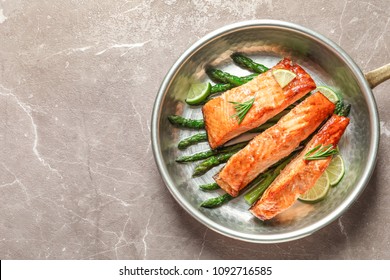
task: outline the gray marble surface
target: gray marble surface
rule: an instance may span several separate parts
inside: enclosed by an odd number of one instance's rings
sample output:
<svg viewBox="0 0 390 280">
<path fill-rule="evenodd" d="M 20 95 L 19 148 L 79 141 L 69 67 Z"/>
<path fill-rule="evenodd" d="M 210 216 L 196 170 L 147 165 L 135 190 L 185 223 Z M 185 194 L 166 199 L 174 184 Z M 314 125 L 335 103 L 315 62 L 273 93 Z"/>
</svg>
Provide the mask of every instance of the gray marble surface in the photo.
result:
<svg viewBox="0 0 390 280">
<path fill-rule="evenodd" d="M 172 64 L 191 44 L 211 31 L 228 24 L 244 20 L 271 18 L 298 23 L 323 34 L 343 47 L 365 72 L 390 62 L 390 4 L 388 0 L 345 1 L 229 0 L 224 1 L 132 0 L 128 1 L 112 0 L 57 1 L 45 0 L 0 0 L 0 182 L 0 259 L 371 259 L 390 259 L 390 225 L 389 150 L 390 144 L 389 81 L 374 89 L 381 120 L 381 139 L 378 161 L 373 177 L 363 194 L 341 218 L 309 237 L 296 241 L 273 245 L 251 244 L 224 237 L 211 231 L 184 212 L 171 196 L 161 179 L 153 159 L 150 137 L 151 110 L 160 84 Z"/>
</svg>

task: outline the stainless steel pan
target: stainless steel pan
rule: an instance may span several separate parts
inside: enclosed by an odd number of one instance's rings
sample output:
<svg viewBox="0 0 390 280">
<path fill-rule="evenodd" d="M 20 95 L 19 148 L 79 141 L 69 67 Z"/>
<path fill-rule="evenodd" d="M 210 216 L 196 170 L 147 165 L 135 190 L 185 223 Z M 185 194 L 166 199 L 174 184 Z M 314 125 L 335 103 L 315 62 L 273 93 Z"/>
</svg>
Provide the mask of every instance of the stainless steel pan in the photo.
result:
<svg viewBox="0 0 390 280">
<path fill-rule="evenodd" d="M 215 31 L 201 39 L 188 49 L 170 69 L 161 86 L 154 105 L 152 120 L 152 142 L 155 159 L 163 180 L 172 194 L 181 206 L 196 219 L 210 228 L 224 235 L 245 241 L 261 243 L 273 243 L 293 240 L 307 236 L 338 218 L 356 199 L 367 184 L 375 166 L 379 140 L 379 124 L 377 108 L 371 89 L 390 77 L 390 64 L 364 75 L 351 58 L 337 45 L 320 34 L 301 26 L 285 22 L 270 20 L 258 20 L 233 24 Z M 216 173 L 219 167 L 199 178 L 191 178 L 194 164 L 177 164 L 173 159 L 184 153 L 175 148 L 179 139 L 191 135 L 193 131 L 176 129 L 167 122 L 167 115 L 178 114 L 186 117 L 201 118 L 200 108 L 191 108 L 184 102 L 190 83 L 195 81 L 202 82 L 208 80 L 204 70 L 206 66 L 211 65 L 239 75 L 246 73 L 231 63 L 230 54 L 237 51 L 243 52 L 267 66 L 272 66 L 284 56 L 290 57 L 305 68 L 312 76 L 318 85 L 324 84 L 332 86 L 342 93 L 346 101 L 352 104 L 351 122 L 339 146 L 346 163 L 346 173 L 341 183 L 331 191 L 330 195 L 322 202 L 310 205 L 297 202 L 293 207 L 269 222 L 262 222 L 256 219 L 247 211 L 248 207 L 242 199 L 238 198 L 217 209 L 202 209 L 198 207 L 201 201 L 216 195 L 215 193 L 205 193 L 198 190 L 198 184 L 212 182 L 211 176 Z M 191 153 L 207 148 L 207 144 L 189 148 L 185 153 Z"/>
</svg>

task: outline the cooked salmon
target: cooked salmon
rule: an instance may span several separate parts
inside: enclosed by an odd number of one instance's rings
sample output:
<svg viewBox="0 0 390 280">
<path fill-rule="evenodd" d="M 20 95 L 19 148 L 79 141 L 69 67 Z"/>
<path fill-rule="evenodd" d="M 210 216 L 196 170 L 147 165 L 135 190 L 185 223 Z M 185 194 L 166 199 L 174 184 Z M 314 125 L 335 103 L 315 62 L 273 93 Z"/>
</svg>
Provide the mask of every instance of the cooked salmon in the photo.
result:
<svg viewBox="0 0 390 280">
<path fill-rule="evenodd" d="M 270 70 L 256 77 L 249 82 L 243 85 L 227 91 L 220 96 L 213 99 L 206 103 L 202 109 L 203 114 L 210 147 L 214 149 L 222 145 L 233 138 L 249 130 L 259 126 L 311 91 L 316 88 L 315 83 L 308 73 L 300 66 L 291 62 L 291 60 L 284 58 Z M 286 86 L 282 89 L 275 79 L 272 73 L 272 69 L 285 69 L 294 72 L 297 76 Z M 255 98 L 252 106 L 239 125 L 237 118 L 232 117 L 236 112 L 231 101 L 242 103 Z"/>
<path fill-rule="evenodd" d="M 229 159 L 225 167 L 213 177 L 219 186 L 232 196 L 237 196 L 240 190 L 242 189 L 262 172 L 283 158 L 287 156 L 297 148 L 302 141 L 315 131 L 317 127 L 331 115 L 334 110 L 335 105 L 319 92 L 317 92 L 307 98 L 279 120 L 278 123 L 263 132 L 250 141 L 248 145 Z"/>
<path fill-rule="evenodd" d="M 319 145 L 331 145 L 335 148 L 349 123 L 349 119 L 338 115 L 333 115 L 307 145 L 304 150 L 283 169 L 280 174 L 264 193 L 260 200 L 253 205 L 250 209 L 251 213 L 262 220 L 267 220 L 272 218 L 283 211 L 292 206 L 299 196 L 314 186 L 316 182 L 329 165 L 331 157 L 325 159 L 315 160 L 305 160 L 304 155 Z"/>
</svg>

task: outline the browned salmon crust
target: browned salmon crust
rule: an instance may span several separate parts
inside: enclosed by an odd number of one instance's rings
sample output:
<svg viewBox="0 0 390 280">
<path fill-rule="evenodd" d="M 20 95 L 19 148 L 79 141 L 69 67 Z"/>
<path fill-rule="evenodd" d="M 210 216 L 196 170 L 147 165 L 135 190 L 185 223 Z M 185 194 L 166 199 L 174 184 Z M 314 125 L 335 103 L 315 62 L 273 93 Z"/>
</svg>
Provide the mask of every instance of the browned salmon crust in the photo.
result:
<svg viewBox="0 0 390 280">
<path fill-rule="evenodd" d="M 335 105 L 319 92 L 317 92 L 307 98 L 279 120 L 279 122 L 251 140 L 247 146 L 230 158 L 225 166 L 214 178 L 219 186 L 232 196 L 237 196 L 240 190 L 246 186 L 262 172 L 283 158 L 287 156 L 297 148 L 301 142 L 314 132 L 319 125 L 331 115 L 334 110 Z"/>
<path fill-rule="evenodd" d="M 300 66 L 291 62 L 291 60 L 285 58 L 268 71 L 256 77 L 251 81 L 243 85 L 227 91 L 220 96 L 213 99 L 206 103 L 202 109 L 203 114 L 210 147 L 214 149 L 222 145 L 233 138 L 249 130 L 259 126 L 311 91 L 316 88 L 315 83 L 308 73 Z M 241 102 L 247 101 L 255 97 L 254 103 L 241 123 L 239 124 L 237 118 L 232 117 L 236 112 L 233 105 L 228 101 Z M 283 88 L 277 83 L 272 73 L 272 69 L 285 69 L 296 73 L 296 78 Z"/>
<path fill-rule="evenodd" d="M 294 159 L 290 162 L 270 186 L 263 195 L 250 209 L 251 213 L 262 220 L 267 220 L 272 218 L 283 211 L 292 206 L 299 196 L 314 186 L 316 182 L 329 165 L 331 157 L 320 160 L 305 160 L 304 157 L 307 152 L 320 144 L 325 145 L 332 144 L 335 148 L 349 123 L 349 118 L 333 115 L 307 145 L 303 151 Z"/>
</svg>

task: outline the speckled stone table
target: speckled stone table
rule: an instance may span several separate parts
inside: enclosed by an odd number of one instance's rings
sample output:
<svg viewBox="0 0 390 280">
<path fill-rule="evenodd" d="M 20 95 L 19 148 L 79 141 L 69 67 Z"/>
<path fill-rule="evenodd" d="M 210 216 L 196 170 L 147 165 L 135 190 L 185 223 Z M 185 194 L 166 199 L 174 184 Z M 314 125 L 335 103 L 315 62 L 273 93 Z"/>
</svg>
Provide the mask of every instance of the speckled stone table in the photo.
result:
<svg viewBox="0 0 390 280">
<path fill-rule="evenodd" d="M 311 236 L 297 241 L 273 245 L 251 244 L 233 240 L 209 230 L 186 213 L 173 199 L 161 179 L 152 156 L 150 136 L 151 111 L 160 83 L 172 64 L 191 44 L 211 31 L 230 23 L 252 19 L 279 19 L 300 24 L 323 34 L 343 47 L 365 72 L 390 62 L 390 6 L 388 0 L 347 1 L 229 0 L 224 1 L 132 0 L 128 1 L 110 0 L 59 1 L 39 0 L 0 0 L 0 259 L 279 259 L 390 259 L 390 166 L 389 162 L 390 150 L 390 81 L 379 86 L 375 90 L 381 121 L 381 140 L 377 166 L 371 181 L 358 201 L 339 219 Z"/>
</svg>

